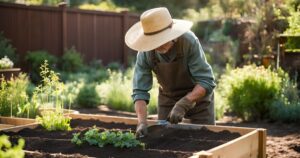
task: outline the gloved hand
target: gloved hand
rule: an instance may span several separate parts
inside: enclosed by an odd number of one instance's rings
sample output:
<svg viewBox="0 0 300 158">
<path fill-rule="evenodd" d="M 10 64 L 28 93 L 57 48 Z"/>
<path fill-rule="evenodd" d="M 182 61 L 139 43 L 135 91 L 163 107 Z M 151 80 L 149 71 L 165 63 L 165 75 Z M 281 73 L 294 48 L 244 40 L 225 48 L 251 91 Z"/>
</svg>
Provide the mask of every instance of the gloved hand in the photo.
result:
<svg viewBox="0 0 300 158">
<path fill-rule="evenodd" d="M 176 123 L 181 122 L 186 112 L 194 107 L 196 103 L 194 102 L 189 101 L 186 97 L 181 98 L 179 101 L 177 101 L 175 105 L 172 109 L 169 115 L 169 116 L 168 120 L 173 124 L 178 124 Z"/>
<path fill-rule="evenodd" d="M 137 126 L 136 133 L 136 137 L 143 137 L 147 135 L 148 134 L 147 127 L 147 123 L 139 123 Z"/>
</svg>

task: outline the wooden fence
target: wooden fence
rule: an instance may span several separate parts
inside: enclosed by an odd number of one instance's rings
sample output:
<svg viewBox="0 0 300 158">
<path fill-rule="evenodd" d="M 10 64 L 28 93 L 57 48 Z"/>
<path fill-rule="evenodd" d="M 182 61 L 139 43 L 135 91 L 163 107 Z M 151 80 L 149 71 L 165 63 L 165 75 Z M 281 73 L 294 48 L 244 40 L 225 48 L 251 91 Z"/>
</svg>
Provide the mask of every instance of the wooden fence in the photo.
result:
<svg viewBox="0 0 300 158">
<path fill-rule="evenodd" d="M 112 12 L 92 11 L 68 8 L 63 5 L 59 7 L 39 6 L 29 6 L 17 4 L 0 3 L 0 31 L 4 31 L 4 36 L 12 41 L 12 43 L 22 60 L 28 51 L 42 50 L 46 50 L 50 53 L 56 56 L 61 56 L 66 48 L 70 48 L 73 46 L 80 52 L 81 52 L 86 62 L 96 59 L 101 59 L 104 64 L 116 61 L 126 65 L 128 54 L 134 51 L 126 46 L 124 42 L 124 36 L 129 27 L 139 20 L 139 15 L 133 14 L 126 12 L 116 13 Z"/>
</svg>

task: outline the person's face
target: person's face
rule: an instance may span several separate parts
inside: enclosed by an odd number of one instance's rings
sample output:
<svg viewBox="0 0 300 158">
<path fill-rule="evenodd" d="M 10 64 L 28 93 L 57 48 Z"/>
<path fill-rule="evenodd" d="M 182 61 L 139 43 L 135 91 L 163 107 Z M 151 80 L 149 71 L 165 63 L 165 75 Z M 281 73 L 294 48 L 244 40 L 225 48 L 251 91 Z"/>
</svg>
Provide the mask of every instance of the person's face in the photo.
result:
<svg viewBox="0 0 300 158">
<path fill-rule="evenodd" d="M 170 41 L 166 43 L 155 49 L 155 51 L 161 54 L 165 54 L 166 53 L 173 47 L 174 43 L 174 41 Z"/>
</svg>

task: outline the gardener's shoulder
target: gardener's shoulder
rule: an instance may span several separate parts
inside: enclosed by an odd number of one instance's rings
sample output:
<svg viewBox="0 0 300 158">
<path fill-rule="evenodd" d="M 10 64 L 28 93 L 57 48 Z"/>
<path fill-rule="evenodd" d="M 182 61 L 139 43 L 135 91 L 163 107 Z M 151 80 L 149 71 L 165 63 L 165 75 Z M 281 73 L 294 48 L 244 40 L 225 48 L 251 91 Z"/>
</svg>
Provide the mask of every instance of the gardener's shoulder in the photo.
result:
<svg viewBox="0 0 300 158">
<path fill-rule="evenodd" d="M 151 51 L 140 51 L 142 52 L 138 52 L 137 57 L 138 60 L 145 60 L 150 57 L 150 55 Z"/>
<path fill-rule="evenodd" d="M 153 52 L 151 51 L 140 51 L 142 52 L 138 52 L 137 57 L 137 62 L 142 63 L 144 65 L 148 65 L 149 66 L 150 65 L 151 55 Z"/>
<path fill-rule="evenodd" d="M 185 44 L 193 44 L 198 41 L 198 39 L 196 35 L 191 31 L 189 31 L 185 33 L 181 36 L 180 36 L 179 40 L 180 40 Z"/>
</svg>

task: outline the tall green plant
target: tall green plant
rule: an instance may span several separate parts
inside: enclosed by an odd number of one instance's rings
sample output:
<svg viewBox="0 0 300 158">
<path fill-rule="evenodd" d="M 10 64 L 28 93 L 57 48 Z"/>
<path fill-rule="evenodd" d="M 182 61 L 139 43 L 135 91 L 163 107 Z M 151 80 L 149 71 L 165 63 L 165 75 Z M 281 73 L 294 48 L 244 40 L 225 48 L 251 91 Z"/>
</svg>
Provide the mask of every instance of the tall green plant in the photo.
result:
<svg viewBox="0 0 300 158">
<path fill-rule="evenodd" d="M 57 73 L 50 69 L 49 70 L 47 59 L 46 61 L 45 59 L 44 64 L 41 65 L 40 70 L 41 68 L 40 76 L 42 77 L 41 84 L 36 87 L 34 95 L 36 95 L 37 101 L 40 107 L 45 107 L 50 106 L 50 108 L 55 108 L 59 110 L 63 109 L 64 105 L 64 98 L 61 98 L 65 96 L 63 93 L 65 92 L 65 86 L 63 82 L 61 82 Z"/>
<path fill-rule="evenodd" d="M 48 68 L 48 62 L 44 60 L 44 64 L 40 67 L 41 71 L 40 74 L 42 78 L 42 83 L 36 87 L 36 88 L 32 97 L 36 104 L 38 104 L 42 111 L 41 113 L 41 117 L 39 116 L 37 117 L 37 121 L 41 123 L 44 128 L 49 131 L 62 130 L 71 130 L 70 123 L 70 118 L 64 116 L 64 100 L 63 96 L 66 96 L 63 94 L 65 91 L 65 87 L 64 83 L 60 82 L 58 74 L 56 73 L 52 70 Z M 46 108 L 56 108 L 53 111 Z M 69 108 L 70 110 L 71 103 L 69 103 Z M 47 106 L 50 105 L 50 107 Z"/>
<path fill-rule="evenodd" d="M 31 117 L 35 117 L 37 109 L 36 105 L 30 103 L 29 97 L 26 92 L 28 85 L 29 87 L 29 82 L 28 78 L 25 73 L 20 73 L 17 77 L 13 77 L 9 80 L 5 80 L 4 78 L 1 78 L 0 95 L 0 114 L 3 116 L 10 116 L 27 117 L 27 118 Z"/>
</svg>

